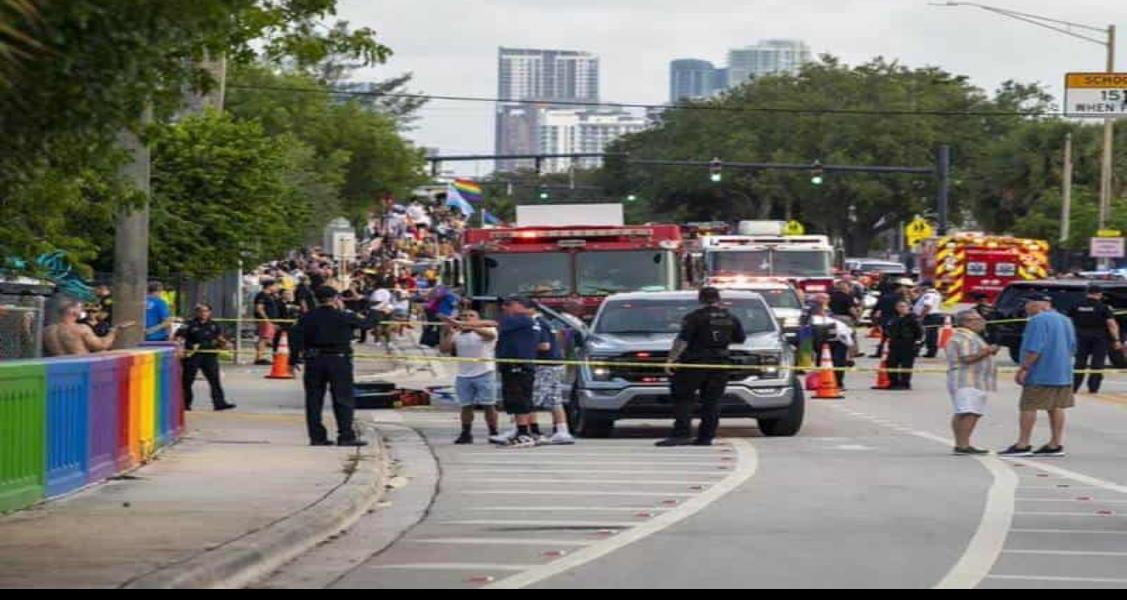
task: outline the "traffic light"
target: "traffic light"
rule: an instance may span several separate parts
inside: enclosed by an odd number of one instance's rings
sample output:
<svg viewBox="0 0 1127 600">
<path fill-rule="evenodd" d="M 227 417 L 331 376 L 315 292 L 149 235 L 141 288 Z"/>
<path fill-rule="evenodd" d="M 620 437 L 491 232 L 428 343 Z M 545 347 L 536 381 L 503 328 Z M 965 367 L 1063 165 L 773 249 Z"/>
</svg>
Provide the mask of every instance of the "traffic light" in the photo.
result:
<svg viewBox="0 0 1127 600">
<path fill-rule="evenodd" d="M 811 176 L 810 180 L 813 185 L 818 186 L 822 185 L 824 182 L 824 170 L 820 162 L 816 160 L 813 164 L 811 172 Z"/>
<path fill-rule="evenodd" d="M 627 195 L 626 200 L 628 202 L 633 202 L 637 200 L 637 196 L 634 194 L 631 194 Z"/>
<path fill-rule="evenodd" d="M 541 190 L 539 193 L 539 199 L 542 200 L 548 200 L 550 197 L 550 193 L 546 190 Z"/>
<path fill-rule="evenodd" d="M 723 164 L 719 158 L 713 158 L 709 164 L 710 180 L 715 183 L 718 183 L 722 181 L 722 176 L 721 172 Z"/>
</svg>

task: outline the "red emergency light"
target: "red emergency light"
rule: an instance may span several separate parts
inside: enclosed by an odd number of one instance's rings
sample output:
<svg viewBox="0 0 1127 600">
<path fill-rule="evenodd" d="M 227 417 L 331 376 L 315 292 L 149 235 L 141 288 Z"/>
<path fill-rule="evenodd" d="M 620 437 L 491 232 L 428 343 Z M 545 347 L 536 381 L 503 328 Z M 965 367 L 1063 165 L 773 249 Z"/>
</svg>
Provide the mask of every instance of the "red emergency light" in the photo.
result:
<svg viewBox="0 0 1127 600">
<path fill-rule="evenodd" d="M 492 239 L 544 239 L 580 238 L 637 237 L 648 237 L 653 235 L 653 230 L 648 228 L 627 228 L 623 229 L 574 229 L 552 230 L 502 231 L 493 231 L 489 233 Z"/>
</svg>

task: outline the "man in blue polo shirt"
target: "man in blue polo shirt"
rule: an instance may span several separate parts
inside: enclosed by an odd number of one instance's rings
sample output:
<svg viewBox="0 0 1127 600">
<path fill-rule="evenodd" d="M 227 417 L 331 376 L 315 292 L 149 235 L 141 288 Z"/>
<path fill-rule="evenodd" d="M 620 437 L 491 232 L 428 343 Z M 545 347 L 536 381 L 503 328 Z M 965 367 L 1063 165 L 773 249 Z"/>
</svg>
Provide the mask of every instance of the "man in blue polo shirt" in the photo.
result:
<svg viewBox="0 0 1127 600">
<path fill-rule="evenodd" d="M 1076 334 L 1071 320 L 1053 309 L 1051 295 L 1036 293 L 1026 297 L 1025 309 L 1030 318 L 1025 327 L 1020 353 L 1021 365 L 1015 377 L 1015 382 L 1023 387 L 1020 403 L 1020 430 L 1018 442 L 999 454 L 1003 457 L 1035 456 L 1040 457 L 1061 457 L 1065 455 L 1062 440 L 1065 423 L 1065 410 L 1074 406 L 1073 389 L 1073 357 L 1076 351 Z M 1051 427 L 1051 438 L 1048 444 L 1033 452 L 1031 437 L 1040 409 L 1049 413 Z"/>
<path fill-rule="evenodd" d="M 525 297 L 509 297 L 503 304 L 504 316 L 501 320 L 496 355 L 502 383 L 502 398 L 505 410 L 515 419 L 517 427 L 516 436 L 508 440 L 504 445 L 513 448 L 528 448 L 536 445 L 530 431 L 535 377 L 534 363 L 542 337 L 541 327 L 532 316 L 532 302 Z"/>
</svg>

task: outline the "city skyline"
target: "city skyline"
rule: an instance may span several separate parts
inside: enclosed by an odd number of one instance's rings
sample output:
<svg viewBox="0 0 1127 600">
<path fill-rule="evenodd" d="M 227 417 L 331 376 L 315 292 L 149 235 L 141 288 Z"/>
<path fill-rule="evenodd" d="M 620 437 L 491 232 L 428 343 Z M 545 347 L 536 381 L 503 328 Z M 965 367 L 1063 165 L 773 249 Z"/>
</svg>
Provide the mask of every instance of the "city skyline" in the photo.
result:
<svg viewBox="0 0 1127 600">
<path fill-rule="evenodd" d="M 601 100 L 659 105 L 669 102 L 669 60 L 688 56 L 724 64 L 727 51 L 759 39 L 780 38 L 808 40 L 813 56 L 829 51 L 846 64 L 859 64 L 880 56 L 914 67 L 935 66 L 966 77 L 990 94 L 1005 80 L 1043 83 L 1059 100 L 1065 72 L 1103 69 L 1104 53 L 1097 46 L 978 11 L 936 8 L 900 0 L 845 0 L 831 4 L 815 0 L 779 0 L 749 3 L 722 0 L 709 5 L 688 7 L 672 0 L 656 0 L 646 3 L 583 0 L 564 12 L 545 0 L 484 0 L 458 19 L 437 22 L 433 16 L 447 5 L 433 0 L 387 0 L 378 7 L 360 0 L 343 0 L 338 15 L 356 26 L 372 26 L 395 52 L 387 64 L 357 72 L 356 79 L 382 79 L 410 71 L 416 75 L 410 87 L 419 92 L 492 98 L 496 93 L 497 46 L 582 48 L 599 55 L 605 76 L 600 85 Z M 435 100 L 426 105 L 411 136 L 420 146 L 439 147 L 443 153 L 490 154 L 494 151 L 494 108 L 492 104 Z M 1047 0 L 1024 0 L 1021 9 L 1094 24 L 1127 23 L 1127 6 L 1113 6 L 1097 0 L 1076 0 L 1066 9 Z M 445 167 L 467 176 L 484 175 L 493 169 L 492 163 L 462 163 Z"/>
</svg>

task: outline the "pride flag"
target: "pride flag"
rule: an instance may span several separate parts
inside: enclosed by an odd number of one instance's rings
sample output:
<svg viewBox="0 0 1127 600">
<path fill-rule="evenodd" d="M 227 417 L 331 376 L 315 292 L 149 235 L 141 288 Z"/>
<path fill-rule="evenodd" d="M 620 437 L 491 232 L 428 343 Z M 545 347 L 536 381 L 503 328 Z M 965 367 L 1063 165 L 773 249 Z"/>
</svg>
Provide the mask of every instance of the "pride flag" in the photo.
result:
<svg viewBox="0 0 1127 600">
<path fill-rule="evenodd" d="M 482 200 L 482 187 L 472 180 L 459 178 L 454 180 L 453 185 L 454 190 L 466 201 L 472 203 L 480 203 Z"/>
</svg>

